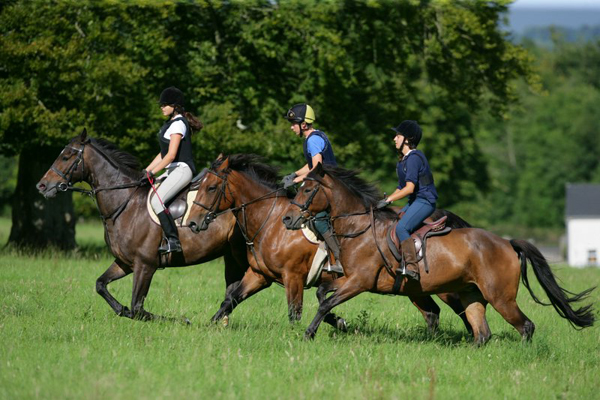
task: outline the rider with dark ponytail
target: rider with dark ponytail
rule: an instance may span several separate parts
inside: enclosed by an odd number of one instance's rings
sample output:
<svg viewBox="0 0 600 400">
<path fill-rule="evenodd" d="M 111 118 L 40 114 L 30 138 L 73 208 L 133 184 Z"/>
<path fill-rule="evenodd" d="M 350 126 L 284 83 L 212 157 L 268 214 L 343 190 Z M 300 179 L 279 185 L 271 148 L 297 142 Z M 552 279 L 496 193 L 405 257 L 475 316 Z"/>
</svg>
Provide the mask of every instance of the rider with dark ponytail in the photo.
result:
<svg viewBox="0 0 600 400">
<path fill-rule="evenodd" d="M 395 132 L 394 142 L 399 154 L 399 161 L 397 165 L 398 186 L 396 190 L 385 199 L 380 201 L 376 208 L 382 208 L 394 201 L 399 200 L 408 196 L 408 203 L 402 209 L 404 214 L 396 226 L 396 234 L 401 244 L 405 268 L 400 268 L 398 273 L 419 281 L 419 271 L 414 243 L 410 236 L 413 231 L 428 217 L 432 214 L 435 209 L 438 196 L 429 164 L 427 159 L 421 151 L 416 149 L 422 137 L 422 130 L 416 121 L 406 120 L 396 127 L 392 128 Z"/>
<path fill-rule="evenodd" d="M 191 141 L 192 133 L 201 130 L 203 125 L 196 117 L 184 109 L 184 95 L 180 90 L 174 87 L 170 87 L 162 91 L 159 102 L 163 115 L 169 117 L 160 129 L 158 135 L 160 151 L 144 172 L 149 180 L 156 174 L 166 168 L 166 177 L 151 198 L 151 206 L 157 215 L 167 240 L 159 249 L 160 253 L 182 252 L 176 225 L 168 210 L 164 205 L 189 183 L 196 172 L 193 157 Z"/>
</svg>

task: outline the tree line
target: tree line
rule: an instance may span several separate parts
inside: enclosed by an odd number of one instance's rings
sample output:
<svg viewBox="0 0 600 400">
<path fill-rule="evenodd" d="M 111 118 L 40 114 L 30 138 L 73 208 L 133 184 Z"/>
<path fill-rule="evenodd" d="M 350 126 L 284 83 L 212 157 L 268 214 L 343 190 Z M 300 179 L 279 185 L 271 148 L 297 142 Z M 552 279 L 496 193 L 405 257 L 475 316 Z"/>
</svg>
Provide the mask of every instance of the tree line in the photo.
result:
<svg viewBox="0 0 600 400">
<path fill-rule="evenodd" d="M 507 10 L 508 1 L 308 1 L 191 1 L 187 2 L 9 1 L 0 4 L 0 153 L 19 157 L 17 184 L 13 199 L 13 224 L 10 240 L 16 244 L 73 246 L 74 219 L 71 196 L 60 196 L 49 202 L 42 201 L 34 186 L 68 140 L 86 127 L 91 135 L 106 138 L 145 161 L 157 152 L 155 133 L 163 121 L 156 102 L 162 88 L 173 85 L 185 90 L 189 110 L 200 116 L 206 127 L 193 139 L 198 165 L 208 164 L 218 153 L 251 152 L 261 154 L 270 162 L 290 169 L 302 162 L 301 143 L 294 137 L 282 115 L 292 103 L 309 102 L 317 112 L 317 126 L 327 132 L 334 144 L 338 161 L 346 167 L 360 168 L 387 184 L 393 180 L 396 157 L 389 128 L 404 119 L 417 119 L 425 129 L 422 147 L 430 159 L 441 198 L 440 206 L 447 207 L 479 199 L 494 188 L 494 165 L 484 148 L 494 141 L 481 141 L 481 120 L 491 126 L 513 108 L 518 95 L 537 84 L 530 52 L 511 42 L 497 24 Z"/>
</svg>

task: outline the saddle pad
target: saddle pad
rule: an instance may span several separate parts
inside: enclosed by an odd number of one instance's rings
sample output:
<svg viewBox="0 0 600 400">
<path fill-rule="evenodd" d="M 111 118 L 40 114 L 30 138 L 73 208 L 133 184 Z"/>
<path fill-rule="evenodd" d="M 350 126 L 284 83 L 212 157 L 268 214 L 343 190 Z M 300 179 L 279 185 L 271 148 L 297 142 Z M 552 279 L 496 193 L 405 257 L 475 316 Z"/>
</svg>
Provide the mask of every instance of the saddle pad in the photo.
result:
<svg viewBox="0 0 600 400">
<path fill-rule="evenodd" d="M 187 223 L 187 220 L 191 211 L 192 206 L 198 190 L 190 190 L 187 195 L 186 201 L 187 203 L 187 209 L 183 217 L 176 220 L 176 225 L 182 226 Z M 153 189 L 151 187 L 148 194 L 146 203 L 148 212 L 153 222 L 160 226 L 160 223 L 156 214 L 151 206 L 150 202 L 150 198 L 153 193 Z M 156 189 L 160 185 L 155 185 Z"/>
<path fill-rule="evenodd" d="M 302 232 L 304 236 L 310 243 L 315 244 L 321 244 L 322 242 L 317 239 L 317 237 L 314 232 L 309 229 L 304 223 L 302 226 Z"/>
<path fill-rule="evenodd" d="M 311 288 L 320 276 L 323 268 L 327 260 L 328 256 L 325 243 L 321 242 L 313 259 L 313 261 L 305 282 L 305 288 Z"/>
</svg>

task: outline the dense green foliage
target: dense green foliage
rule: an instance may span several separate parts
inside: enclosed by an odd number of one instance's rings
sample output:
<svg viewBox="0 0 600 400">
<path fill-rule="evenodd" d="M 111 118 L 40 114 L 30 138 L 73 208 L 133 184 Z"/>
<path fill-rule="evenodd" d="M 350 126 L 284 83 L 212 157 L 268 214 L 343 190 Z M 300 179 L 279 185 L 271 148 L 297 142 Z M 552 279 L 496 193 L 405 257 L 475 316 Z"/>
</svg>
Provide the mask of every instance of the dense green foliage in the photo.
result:
<svg viewBox="0 0 600 400">
<path fill-rule="evenodd" d="M 522 49 L 509 43 L 496 24 L 507 2 L 467 1 L 446 2 L 388 1 L 199 1 L 189 2 L 127 2 L 91 1 L 9 2 L 1 9 L 0 22 L 3 34 L 0 38 L 0 105 L 3 110 L 0 125 L 0 149 L 7 154 L 17 154 L 24 144 L 61 145 L 87 125 L 92 135 L 106 137 L 147 160 L 157 151 L 154 136 L 161 119 L 156 100 L 162 88 L 173 84 L 186 90 L 190 110 L 198 113 L 207 126 L 194 142 L 200 165 L 215 158 L 219 152 L 259 152 L 274 163 L 297 167 L 302 161 L 300 145 L 281 116 L 294 102 L 309 101 L 317 111 L 317 125 L 330 134 L 340 161 L 347 166 L 364 168 L 379 178 L 393 179 L 395 154 L 388 128 L 406 118 L 422 121 L 426 134 L 423 145 L 431 160 L 445 205 L 475 196 L 476 188 L 486 186 L 485 160 L 476 144 L 472 116 L 483 108 L 502 111 L 513 98 L 511 83 L 515 77 L 530 78 L 528 57 Z"/>
<path fill-rule="evenodd" d="M 600 182 L 600 134 L 597 121 L 598 105 L 600 101 L 600 39 L 593 42 L 578 43 L 556 42 L 552 50 L 535 47 L 529 49 L 535 56 L 537 70 L 541 79 L 541 91 L 534 93 L 525 85 L 519 86 L 518 91 L 521 101 L 510 109 L 506 120 L 500 121 L 483 118 L 478 121 L 478 141 L 488 159 L 492 188 L 469 207 L 463 204 L 463 216 L 489 226 L 501 221 L 506 224 L 545 228 L 560 227 L 564 224 L 565 194 L 565 183 Z"/>
<path fill-rule="evenodd" d="M 143 398 L 320 398 L 343 399 L 388 398 L 479 398 L 492 399 L 515 398 L 596 398 L 600 381 L 599 327 L 576 331 L 551 308 L 535 304 L 524 287 L 517 300 L 526 314 L 535 322 L 537 328 L 532 343 L 522 343 L 519 334 L 488 306 L 488 319 L 494 336 L 484 348 L 473 348 L 460 320 L 442 304 L 441 331 L 434 337 L 428 336 L 423 319 L 406 298 L 363 294 L 335 309 L 350 323 L 350 333 L 338 334 L 324 324 L 314 342 L 302 341 L 303 332 L 316 312 L 315 289 L 306 292 L 303 321 L 292 326 L 288 322 L 284 290 L 274 285 L 237 307 L 227 329 L 207 323 L 219 305 L 224 291 L 222 263 L 158 271 L 145 304 L 150 311 L 174 317 L 185 315 L 192 321 L 191 327 L 173 323 L 143 323 L 117 317 L 94 289 L 95 278 L 112 262 L 107 256 L 71 258 L 49 253 L 38 258 L 6 252 L 0 255 L 0 358 L 0 398 L 103 398 L 120 399 Z M 555 268 L 564 286 L 579 292 L 600 279 L 599 269 Z M 108 286 L 120 301 L 128 303 L 132 291 L 130 276 Z M 102 247 L 102 232 L 99 228 L 96 235 L 84 224 L 85 230 L 78 230 L 78 242 Z M 0 219 L 0 237 L 7 232 L 5 223 Z M 591 298 L 598 304 L 598 291 Z M 536 283 L 533 290 L 542 294 Z"/>
</svg>

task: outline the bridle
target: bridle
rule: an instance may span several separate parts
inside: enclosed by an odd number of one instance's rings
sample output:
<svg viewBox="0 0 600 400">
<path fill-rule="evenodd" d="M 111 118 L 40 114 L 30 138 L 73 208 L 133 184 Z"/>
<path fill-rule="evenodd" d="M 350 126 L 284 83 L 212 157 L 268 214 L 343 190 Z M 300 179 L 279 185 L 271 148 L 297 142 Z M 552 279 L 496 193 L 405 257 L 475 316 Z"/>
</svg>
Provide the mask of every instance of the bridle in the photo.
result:
<svg viewBox="0 0 600 400">
<path fill-rule="evenodd" d="M 76 188 L 72 186 L 71 180 L 73 172 L 76 170 L 80 163 L 82 164 L 82 175 L 84 174 L 84 170 L 85 166 L 83 156 L 84 149 L 86 144 L 82 142 L 82 147 L 78 149 L 71 146 L 67 146 L 62 150 L 69 149 L 78 152 L 77 157 L 65 172 L 62 172 L 52 165 L 50 169 L 60 177 L 65 180 L 65 182 L 61 182 L 57 185 L 57 189 L 61 191 L 65 192 L 69 190 L 86 192 L 84 189 Z"/>
<path fill-rule="evenodd" d="M 208 211 L 204 218 L 204 222 L 207 226 L 219 216 L 231 211 L 236 215 L 236 222 L 239 227 L 247 245 L 251 250 L 256 260 L 258 261 L 254 248 L 254 242 L 256 238 L 265 226 L 274 210 L 278 197 L 278 192 L 282 189 L 279 188 L 241 205 L 237 207 L 231 207 L 223 211 L 218 212 L 217 209 L 222 198 L 227 199 L 227 189 L 233 198 L 233 193 L 229 187 L 228 177 L 229 173 L 220 174 L 212 170 L 207 171 L 222 180 L 218 194 L 213 201 L 210 206 L 206 205 L 194 200 L 193 204 L 197 205 Z M 251 238 L 249 237 L 247 227 L 248 226 L 246 208 L 252 204 L 271 197 L 275 193 L 275 197 L 268 214 L 262 224 Z M 242 215 L 243 225 L 237 215 L 238 211 L 242 211 Z"/>
<path fill-rule="evenodd" d="M 88 139 L 88 140 L 80 142 L 82 148 L 76 148 L 70 145 L 66 146 L 63 150 L 70 149 L 78 153 L 76 158 L 68 168 L 63 172 L 52 165 L 50 169 L 52 171 L 66 181 L 58 183 L 57 190 L 64 192 L 70 191 L 79 192 L 87 195 L 93 198 L 100 213 L 101 218 L 105 221 L 109 219 L 116 219 L 126 207 L 133 196 L 137 191 L 137 189 L 145 184 L 143 181 L 136 181 L 114 186 L 92 188 L 91 190 L 75 187 L 72 181 L 73 174 L 81 164 L 81 171 L 82 177 L 85 176 L 85 161 L 83 156 L 86 144 L 90 146 L 110 161 L 110 159 Z M 103 191 L 131 188 L 136 187 L 136 188 L 127 199 L 112 212 L 107 215 L 103 215 L 99 208 L 96 198 L 97 193 Z"/>
<path fill-rule="evenodd" d="M 208 226 L 212 222 L 219 216 L 228 212 L 232 210 L 229 209 L 219 212 L 216 211 L 221 200 L 223 198 L 227 199 L 226 194 L 226 190 L 229 189 L 231 194 L 231 191 L 228 186 L 228 174 L 221 175 L 214 171 L 208 169 L 207 172 L 214 175 L 222 180 L 221 187 L 220 185 L 218 194 L 213 201 L 209 207 L 195 200 L 194 199 L 193 204 L 197 205 L 206 210 L 207 212 L 204 218 L 204 223 Z"/>
</svg>

